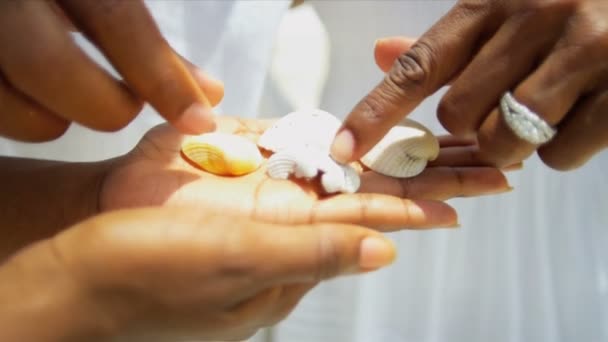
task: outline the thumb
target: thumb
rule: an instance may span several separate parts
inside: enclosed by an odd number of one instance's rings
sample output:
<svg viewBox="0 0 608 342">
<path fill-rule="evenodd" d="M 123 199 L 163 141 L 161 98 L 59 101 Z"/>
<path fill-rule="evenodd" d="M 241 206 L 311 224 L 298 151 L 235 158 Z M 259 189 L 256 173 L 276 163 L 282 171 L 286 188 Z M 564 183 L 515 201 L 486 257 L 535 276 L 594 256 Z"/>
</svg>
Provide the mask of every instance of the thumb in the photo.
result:
<svg viewBox="0 0 608 342">
<path fill-rule="evenodd" d="M 408 51 L 416 41 L 416 38 L 404 37 L 387 37 L 376 40 L 374 48 L 374 56 L 377 66 L 384 72 L 388 72 L 398 57 Z"/>
<path fill-rule="evenodd" d="M 333 143 L 331 151 L 332 157 L 338 161 L 344 163 L 357 160 L 373 147 L 390 129 L 415 108 L 427 97 L 449 82 L 453 76 L 468 63 L 485 26 L 483 11 L 471 11 L 464 6 L 457 5 L 404 53 L 399 56 L 382 82 L 358 103 L 346 118 Z"/>
<path fill-rule="evenodd" d="M 266 279 L 272 283 L 311 282 L 317 282 L 343 275 L 359 273 L 375 270 L 392 263 L 396 256 L 396 252 L 393 243 L 378 232 L 355 225 L 333 224 L 322 224 L 302 225 L 287 227 L 280 225 L 265 225 L 265 230 L 259 230 L 260 234 L 256 240 L 257 248 L 265 252 L 261 254 L 256 254 L 260 259 L 258 264 L 267 266 L 261 271 L 267 275 L 262 275 L 260 279 Z"/>
</svg>

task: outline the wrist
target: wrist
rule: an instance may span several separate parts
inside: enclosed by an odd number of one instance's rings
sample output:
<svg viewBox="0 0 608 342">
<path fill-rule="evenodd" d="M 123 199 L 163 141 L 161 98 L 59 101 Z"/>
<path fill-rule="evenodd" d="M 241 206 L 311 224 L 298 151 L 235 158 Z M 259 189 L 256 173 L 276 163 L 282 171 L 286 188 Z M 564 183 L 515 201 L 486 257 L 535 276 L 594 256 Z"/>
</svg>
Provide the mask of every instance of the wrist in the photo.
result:
<svg viewBox="0 0 608 342">
<path fill-rule="evenodd" d="M 87 163 L 74 163 L 14 158 L 2 158 L 0 177 L 3 181 L 3 190 L 0 194 L 0 232 L 4 235 L 0 241 L 0 261 L 17 250 L 35 241 L 51 237 L 63 229 L 98 213 L 100 192 L 105 178 L 113 166 L 113 160 Z"/>
</svg>

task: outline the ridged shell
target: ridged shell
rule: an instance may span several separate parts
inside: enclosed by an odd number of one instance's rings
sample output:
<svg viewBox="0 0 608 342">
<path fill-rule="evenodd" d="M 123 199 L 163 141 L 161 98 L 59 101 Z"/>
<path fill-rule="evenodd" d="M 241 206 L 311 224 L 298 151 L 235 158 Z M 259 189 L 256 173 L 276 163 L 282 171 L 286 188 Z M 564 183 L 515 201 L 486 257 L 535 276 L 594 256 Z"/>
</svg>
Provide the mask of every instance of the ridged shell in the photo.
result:
<svg viewBox="0 0 608 342">
<path fill-rule="evenodd" d="M 318 164 L 316 160 L 319 158 L 319 152 L 315 150 L 304 147 L 298 148 L 288 148 L 274 154 L 268 159 L 267 166 L 267 172 L 270 177 L 276 179 L 287 179 L 291 175 L 293 175 L 297 178 L 314 178 L 318 173 Z"/>
<path fill-rule="evenodd" d="M 214 132 L 186 138 L 182 144 L 182 151 L 187 158 L 208 172 L 219 175 L 225 175 L 238 176 L 250 173 L 256 170 L 261 165 L 263 158 L 256 144 L 240 136 L 218 132 Z"/>
<path fill-rule="evenodd" d="M 425 127 L 421 124 L 412 120 L 403 120 L 400 125 L 392 128 L 361 160 L 362 163 L 374 171 L 388 176 L 401 178 L 412 177 L 417 175 L 424 170 L 429 160 L 433 160 L 438 156 L 439 150 L 439 144 L 437 138 Z"/>
<path fill-rule="evenodd" d="M 350 166 L 338 164 L 325 153 L 311 148 L 289 148 L 275 153 L 268 159 L 267 166 L 267 174 L 274 179 L 287 179 L 292 175 L 297 178 L 313 179 L 321 171 L 321 183 L 324 189 L 328 193 L 342 192 L 353 193 L 357 191 L 360 185 L 360 179 L 356 170 Z"/>
<path fill-rule="evenodd" d="M 355 169 L 348 165 L 341 165 L 332 160 L 334 166 L 330 167 L 324 166 L 325 170 L 321 176 L 321 184 L 327 193 L 334 193 L 338 192 L 345 193 L 354 193 L 360 188 L 360 179 L 359 175 Z"/>
<path fill-rule="evenodd" d="M 290 113 L 281 118 L 261 135 L 258 141 L 258 146 L 273 152 L 277 152 L 289 148 L 309 147 L 322 151 L 329 151 L 333 138 L 341 125 L 340 120 L 331 114 L 321 110 L 303 110 Z"/>
</svg>

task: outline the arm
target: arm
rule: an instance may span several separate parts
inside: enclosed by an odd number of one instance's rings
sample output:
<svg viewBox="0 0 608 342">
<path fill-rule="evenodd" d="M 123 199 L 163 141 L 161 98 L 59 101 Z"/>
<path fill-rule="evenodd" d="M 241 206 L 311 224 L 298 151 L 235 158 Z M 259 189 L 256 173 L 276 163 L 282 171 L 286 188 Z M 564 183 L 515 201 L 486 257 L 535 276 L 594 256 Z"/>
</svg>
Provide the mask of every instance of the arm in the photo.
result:
<svg viewBox="0 0 608 342">
<path fill-rule="evenodd" d="M 46 240 L 34 244 L 11 257 L 0 267 L 0 340 L 5 341 L 93 341 L 100 340 L 103 332 L 108 332 L 107 320 L 94 308 L 76 277 L 70 276 L 58 257 L 57 250 Z"/>
<path fill-rule="evenodd" d="M 0 191 L 0 233 L 2 237 L 0 241 L 0 261 L 5 258 L 16 250 L 33 241 L 48 237 L 82 219 L 97 213 L 98 192 L 104 176 L 113 160 L 93 163 L 72 163 L 53 161 L 5 157 L 0 157 L 0 180 L 2 180 L 2 191 Z"/>
</svg>

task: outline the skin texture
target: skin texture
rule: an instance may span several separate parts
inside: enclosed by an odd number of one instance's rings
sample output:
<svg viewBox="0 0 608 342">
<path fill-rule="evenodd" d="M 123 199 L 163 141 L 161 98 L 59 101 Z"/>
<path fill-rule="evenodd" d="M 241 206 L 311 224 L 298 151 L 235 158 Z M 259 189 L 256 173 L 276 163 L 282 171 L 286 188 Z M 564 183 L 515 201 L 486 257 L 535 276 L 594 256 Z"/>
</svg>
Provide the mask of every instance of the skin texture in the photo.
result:
<svg viewBox="0 0 608 342">
<path fill-rule="evenodd" d="M 441 138 L 442 151 L 439 158 L 420 176 L 407 180 L 399 180 L 363 170 L 361 194 L 324 196 L 315 182 L 274 181 L 267 178 L 263 169 L 241 178 L 220 177 L 206 173 L 185 161 L 179 153 L 180 142 L 185 137 L 170 125 L 161 125 L 151 130 L 131 153 L 116 159 L 94 163 L 69 163 L 11 158 L 1 158 L 0 176 L 5 183 L 0 199 L 2 203 L 2 263 L 0 269 L 0 340 L 71 341 L 120 340 L 171 341 L 182 339 L 236 340 L 248 337 L 261 327 L 274 324 L 286 316 L 306 292 L 322 280 L 341 275 L 370 271 L 390 263 L 396 257 L 393 247 L 376 232 L 363 227 L 372 225 L 390 231 L 397 227 L 424 228 L 455 225 L 456 215 L 452 208 L 439 201 L 456 196 L 472 196 L 509 190 L 506 180 L 501 170 L 480 166 L 470 156 L 471 141 L 449 137 Z M 223 118 L 217 122 L 219 130 L 242 135 L 254 141 L 273 122 Z M 365 237 L 379 237 L 371 245 Z M 37 322 L 37 329 L 30 329 L 32 320 Z M 153 208 L 125 209 L 123 208 L 158 206 Z"/>
<path fill-rule="evenodd" d="M 206 173 L 185 161 L 179 153 L 180 142 L 185 137 L 169 125 L 161 125 L 151 130 L 131 153 L 116 159 L 95 163 L 66 163 L 8 158 L 2 159 L 1 175 L 9 184 L 0 195 L 3 208 L 16 208 L 2 213 L 3 249 L 4 260 L 0 267 L 0 340 L 72 341 L 121 340 L 169 341 L 193 339 L 239 340 L 250 336 L 261 327 L 274 324 L 284 318 L 307 292 L 319 282 L 337 276 L 371 271 L 391 263 L 395 257 L 394 247 L 376 231 L 365 226 L 393 230 L 398 227 L 425 228 L 455 225 L 456 215 L 452 208 L 439 201 L 456 196 L 472 196 L 509 190 L 503 173 L 497 169 L 478 165 L 469 157 L 470 142 L 452 137 L 441 138 L 442 152 L 437 161 L 420 176 L 407 180 L 399 180 L 362 170 L 362 194 L 324 196 L 315 182 L 276 181 L 267 178 L 263 170 L 238 178 L 220 177 Z M 219 130 L 242 135 L 254 141 L 272 122 L 223 118 L 217 122 Z M 31 329 L 31 320 L 37 321 L 37 329 Z"/>
<path fill-rule="evenodd" d="M 332 149 L 333 156 L 340 161 L 356 160 L 373 146 L 395 124 L 404 116 L 410 113 L 420 102 L 443 86 L 451 85 L 438 106 L 438 118 L 446 129 L 456 136 L 475 138 L 479 146 L 477 158 L 491 165 L 501 167 L 520 162 L 536 151 L 547 165 L 559 170 L 569 170 L 580 166 L 608 145 L 606 108 L 608 104 L 608 2 L 589 0 L 523 0 L 513 1 L 491 0 L 461 0 L 442 18 L 415 42 L 393 38 L 382 41 L 375 48 L 376 61 L 387 74 L 383 81 L 356 105 L 345 121 Z M 534 146 L 516 137 L 503 120 L 497 107 L 500 97 L 507 91 L 513 91 L 514 97 L 559 130 L 553 140 L 541 146 Z"/>
<path fill-rule="evenodd" d="M 97 216 L 76 225 L 49 239 L 43 240 L 16 254 L 0 267 L 0 298 L 3 304 L 0 314 L 0 338 L 4 341 L 114 341 L 239 340 L 251 336 L 261 327 L 274 324 L 286 316 L 306 292 L 321 281 L 342 275 L 368 272 L 390 263 L 396 255 L 392 244 L 375 231 L 354 225 L 322 224 L 289 226 L 256 222 L 250 219 L 211 214 L 199 208 L 166 207 L 117 211 Z M 36 321 L 36 329 L 31 328 L 32 321 Z"/>
<path fill-rule="evenodd" d="M 224 85 L 206 75 L 176 54 L 163 38 L 142 1 L 61 0 L 57 1 L 1 1 L 0 6 L 0 44 L 4 47 L 0 56 L 0 135 L 19 140 L 38 142 L 51 140 L 61 136 L 73 121 L 93 129 L 104 131 L 115 131 L 127 125 L 140 111 L 144 102 L 148 102 L 166 119 L 184 133 L 200 133 L 214 129 L 211 107 L 220 101 Z M 123 79 L 117 80 L 90 59 L 75 43 L 69 35 L 70 30 L 81 31 L 106 57 Z"/>
<path fill-rule="evenodd" d="M 269 179 L 263 166 L 253 173 L 240 177 L 217 176 L 203 171 L 187 161 L 179 153 L 183 136 L 168 125 L 161 125 L 151 130 L 131 153 L 117 160 L 105 179 L 100 196 L 101 211 L 149 205 L 174 205 L 195 204 L 205 208 L 274 223 L 340 222 L 361 224 L 388 230 L 405 227 L 414 228 L 426 228 L 456 225 L 456 215 L 453 209 L 440 201 L 459 196 L 473 196 L 510 190 L 503 172 L 495 168 L 479 166 L 477 161 L 465 158 L 470 155 L 469 144 L 461 139 L 443 138 L 445 146 L 436 162 L 422 174 L 414 178 L 401 180 L 381 175 L 371 171 L 362 170 L 362 186 L 358 194 L 324 195 L 317 181 L 294 180 L 286 181 Z M 232 118 L 221 118 L 218 122 L 218 131 L 241 135 L 254 141 L 272 124 L 272 120 L 247 120 Z"/>
</svg>

